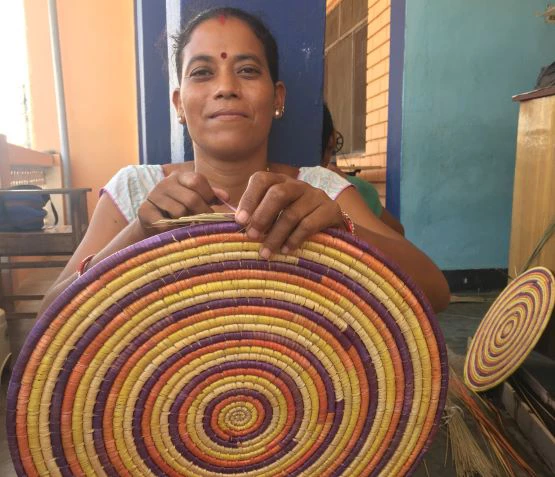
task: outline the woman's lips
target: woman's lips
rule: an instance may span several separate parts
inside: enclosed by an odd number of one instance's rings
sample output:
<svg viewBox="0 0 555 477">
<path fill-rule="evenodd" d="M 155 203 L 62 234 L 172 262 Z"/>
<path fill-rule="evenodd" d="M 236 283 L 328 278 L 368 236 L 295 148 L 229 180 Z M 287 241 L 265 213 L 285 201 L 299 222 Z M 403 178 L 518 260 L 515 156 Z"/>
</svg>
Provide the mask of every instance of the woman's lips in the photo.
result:
<svg viewBox="0 0 555 477">
<path fill-rule="evenodd" d="M 248 116 L 246 114 L 240 111 L 234 110 L 222 110 L 214 113 L 210 115 L 211 120 L 212 119 L 221 119 L 225 120 L 242 119 L 246 118 Z"/>
</svg>

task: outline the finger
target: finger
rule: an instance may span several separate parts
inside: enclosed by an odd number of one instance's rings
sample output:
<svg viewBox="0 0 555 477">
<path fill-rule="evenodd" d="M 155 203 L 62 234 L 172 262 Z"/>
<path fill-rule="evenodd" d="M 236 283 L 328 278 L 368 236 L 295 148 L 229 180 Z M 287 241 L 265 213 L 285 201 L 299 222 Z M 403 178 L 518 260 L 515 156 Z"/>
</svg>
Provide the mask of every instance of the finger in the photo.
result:
<svg viewBox="0 0 555 477">
<path fill-rule="evenodd" d="M 216 197 L 221 201 L 229 201 L 230 197 L 228 192 L 223 189 L 216 187 L 212 187 L 212 189 Z"/>
<path fill-rule="evenodd" d="M 138 213 L 138 219 L 140 224 L 144 231 L 148 236 L 162 232 L 169 229 L 171 226 L 166 226 L 154 225 L 163 218 L 159 210 L 146 200 L 139 208 Z"/>
<path fill-rule="evenodd" d="M 158 206 L 167 212 L 174 218 L 204 213 L 210 213 L 213 211 L 208 203 L 217 203 L 219 200 L 207 183 L 205 178 L 197 173 L 191 180 L 181 177 L 185 175 L 174 174 L 160 187 L 155 188 L 148 197 Z M 207 204 L 206 195 L 209 201 Z M 207 186 L 209 191 L 205 190 Z M 200 192 L 196 189 L 194 187 L 198 188 Z"/>
<path fill-rule="evenodd" d="M 269 188 L 273 185 L 284 181 L 284 178 L 279 174 L 264 172 L 257 172 L 252 175 L 245 191 L 242 196 L 238 205 L 235 220 L 242 225 L 249 223 L 251 216 L 258 206 Z"/>
<path fill-rule="evenodd" d="M 207 204 L 213 204 L 219 199 L 205 177 L 201 174 L 195 173 L 182 173 L 175 175 L 175 179 L 181 190 L 185 189 L 196 192 L 201 199 Z"/>
<path fill-rule="evenodd" d="M 301 225 L 321 204 L 303 196 L 281 212 L 277 220 L 272 226 L 267 235 L 261 248 L 261 256 L 268 259 L 270 255 L 280 250 L 289 239 L 292 233 L 298 229 Z"/>
<path fill-rule="evenodd" d="M 337 203 L 330 201 L 329 203 L 323 204 L 305 217 L 292 232 L 286 240 L 281 250 L 282 253 L 287 254 L 297 249 L 311 236 L 327 228 L 339 226 L 343 224 L 342 220 L 341 209 Z"/>
<path fill-rule="evenodd" d="M 311 210 L 317 206 L 311 195 L 307 195 L 306 185 L 293 181 L 271 186 L 254 212 L 249 223 L 247 233 L 250 238 L 255 239 L 271 230 L 277 220 L 283 218 L 283 226 L 291 225 L 290 230 L 294 228 L 298 222 L 307 212 L 301 213 L 303 209 Z M 303 208 L 300 204 L 294 205 L 300 197 L 304 197 Z"/>
<path fill-rule="evenodd" d="M 206 201 L 204 197 L 196 191 L 190 189 L 182 188 L 175 193 L 175 191 L 167 191 L 173 194 L 167 198 L 173 204 L 179 204 L 182 209 L 182 216 L 198 215 L 199 214 L 211 213 L 214 211 Z M 212 202 L 213 204 L 217 200 L 216 196 L 213 196 Z M 173 210 L 177 211 L 179 207 L 177 207 Z"/>
<path fill-rule="evenodd" d="M 286 182 L 272 185 L 268 190 L 255 210 L 252 214 L 247 231 L 250 238 L 255 239 L 270 230 L 275 222 L 283 211 L 288 211 L 288 220 L 297 220 L 294 214 L 299 208 L 295 208 L 289 211 L 291 205 L 306 193 L 308 185 L 295 181 Z M 310 197 L 306 196 L 307 204 L 310 208 Z"/>
<path fill-rule="evenodd" d="M 153 194 L 146 199 L 148 207 L 152 206 L 158 213 L 159 218 L 168 219 L 177 218 L 189 215 L 189 211 L 186 205 L 185 205 L 168 195 L 163 195 Z"/>
</svg>

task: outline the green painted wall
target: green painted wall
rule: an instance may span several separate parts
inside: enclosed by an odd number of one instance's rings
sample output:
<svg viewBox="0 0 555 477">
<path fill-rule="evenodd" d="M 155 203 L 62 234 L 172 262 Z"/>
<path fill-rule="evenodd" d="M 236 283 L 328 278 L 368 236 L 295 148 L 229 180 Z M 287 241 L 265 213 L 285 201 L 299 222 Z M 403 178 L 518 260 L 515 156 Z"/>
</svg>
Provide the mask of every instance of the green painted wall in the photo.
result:
<svg viewBox="0 0 555 477">
<path fill-rule="evenodd" d="M 540 67 L 555 61 L 555 25 L 549 25 L 535 14 L 545 10 L 546 0 L 447 0 L 407 0 L 406 12 L 402 146 L 400 196 L 401 202 L 401 218 L 410 239 L 428 253 L 442 269 L 507 268 L 508 259 L 518 108 L 511 100 L 512 95 L 533 89 Z"/>
</svg>

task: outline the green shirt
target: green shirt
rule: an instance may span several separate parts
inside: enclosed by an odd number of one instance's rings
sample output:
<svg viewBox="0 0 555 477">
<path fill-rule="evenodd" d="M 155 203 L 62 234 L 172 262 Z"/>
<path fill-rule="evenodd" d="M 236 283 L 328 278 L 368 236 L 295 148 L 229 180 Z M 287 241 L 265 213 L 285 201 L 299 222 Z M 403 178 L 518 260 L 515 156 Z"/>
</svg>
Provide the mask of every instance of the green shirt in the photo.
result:
<svg viewBox="0 0 555 477">
<path fill-rule="evenodd" d="M 358 177 L 354 176 L 347 175 L 345 178 L 353 185 L 355 186 L 362 197 L 371 211 L 378 217 L 382 216 L 383 207 L 380 201 L 378 192 L 374 186 L 370 183 Z"/>
</svg>

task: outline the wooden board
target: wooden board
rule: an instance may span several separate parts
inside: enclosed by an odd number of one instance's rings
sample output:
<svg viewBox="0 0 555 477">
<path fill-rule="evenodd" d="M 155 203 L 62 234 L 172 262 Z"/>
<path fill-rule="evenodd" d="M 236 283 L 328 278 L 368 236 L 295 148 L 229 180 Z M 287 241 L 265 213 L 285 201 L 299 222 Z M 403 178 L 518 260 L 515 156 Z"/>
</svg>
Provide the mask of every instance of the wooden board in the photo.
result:
<svg viewBox="0 0 555 477">
<path fill-rule="evenodd" d="M 555 219 L 555 95 L 531 100 L 520 103 L 514 188 L 509 264 L 509 274 L 513 276 L 520 271 L 549 226 Z M 555 236 L 546 243 L 542 251 L 531 265 L 541 265 L 555 271 Z"/>
</svg>

